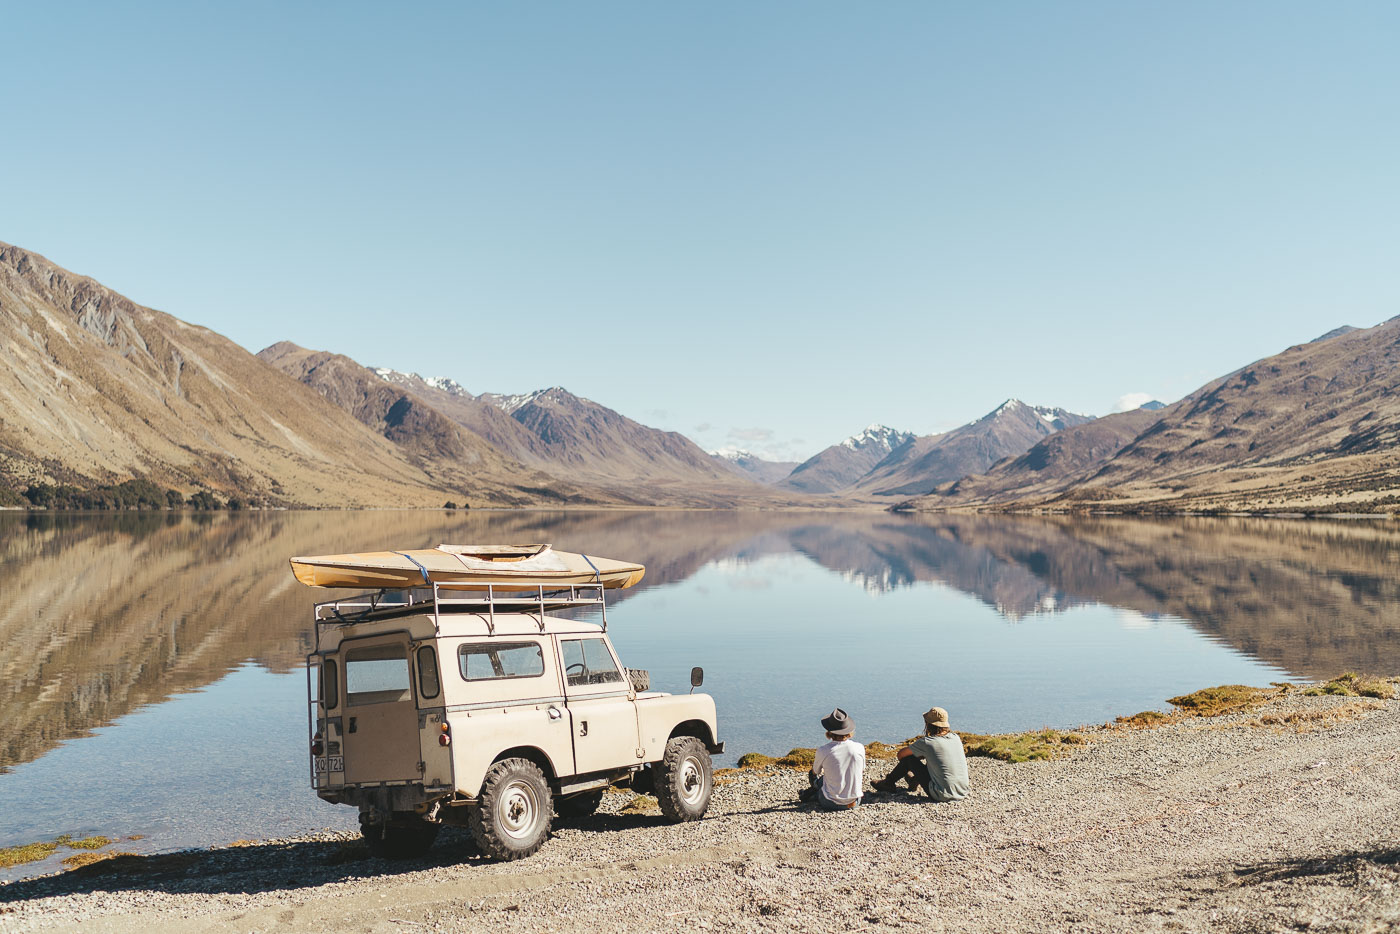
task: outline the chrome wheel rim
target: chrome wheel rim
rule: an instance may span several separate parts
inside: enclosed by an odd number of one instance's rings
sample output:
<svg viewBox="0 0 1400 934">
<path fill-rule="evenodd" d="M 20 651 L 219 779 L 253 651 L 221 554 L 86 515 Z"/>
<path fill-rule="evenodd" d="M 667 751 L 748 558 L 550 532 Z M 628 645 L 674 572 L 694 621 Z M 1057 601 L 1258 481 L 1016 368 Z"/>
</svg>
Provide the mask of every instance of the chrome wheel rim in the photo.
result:
<svg viewBox="0 0 1400 934">
<path fill-rule="evenodd" d="M 528 839 L 532 834 L 540 812 L 540 802 L 535 788 L 530 783 L 523 781 L 513 781 L 503 789 L 497 808 L 498 822 L 504 834 L 514 839 Z"/>
<path fill-rule="evenodd" d="M 683 760 L 679 771 L 678 792 L 679 796 L 684 803 L 691 806 L 696 805 L 703 797 L 706 787 L 706 778 L 701 764 L 696 756 L 688 756 Z"/>
</svg>

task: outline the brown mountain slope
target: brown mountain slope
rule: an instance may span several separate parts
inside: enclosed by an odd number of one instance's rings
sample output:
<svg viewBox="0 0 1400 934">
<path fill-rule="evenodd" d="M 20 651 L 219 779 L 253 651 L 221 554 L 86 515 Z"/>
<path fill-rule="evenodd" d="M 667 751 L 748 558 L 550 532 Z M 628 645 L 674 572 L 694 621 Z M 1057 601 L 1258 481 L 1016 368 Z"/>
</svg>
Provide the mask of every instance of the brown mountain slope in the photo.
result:
<svg viewBox="0 0 1400 934">
<path fill-rule="evenodd" d="M 844 490 L 864 476 L 874 467 L 892 454 L 915 440 L 915 435 L 873 423 L 860 433 L 822 450 L 796 467 L 778 486 L 785 489 L 815 494 L 832 493 Z"/>
<path fill-rule="evenodd" d="M 910 508 L 987 507 L 1117 510 L 1369 511 L 1390 509 L 1400 500 L 1400 393 L 1400 318 L 1369 329 L 1333 332 L 1335 336 L 1292 347 L 1213 382 L 1160 411 L 1123 413 L 1062 434 L 1057 451 L 1038 446 L 1017 460 L 913 502 Z"/>
<path fill-rule="evenodd" d="M 458 425 L 428 403 L 343 355 L 305 349 L 290 342 L 279 342 L 259 352 L 258 357 L 320 393 L 327 400 L 400 447 L 408 459 L 445 488 L 461 492 L 469 500 L 483 495 L 496 501 L 522 503 L 545 499 L 596 502 L 595 498 L 579 496 L 576 488 L 556 489 L 556 481 L 507 458 L 482 439 Z"/>
<path fill-rule="evenodd" d="M 552 477 L 550 487 L 576 490 L 569 502 L 592 501 L 636 505 L 722 507 L 741 506 L 811 505 L 805 497 L 772 490 L 716 461 L 681 434 L 650 428 L 595 402 L 574 395 L 559 387 L 516 396 L 485 393 L 475 397 L 454 380 L 380 368 L 366 370 L 397 389 L 405 390 L 512 459 Z"/>
<path fill-rule="evenodd" d="M 596 482 L 627 480 L 660 481 L 688 480 L 709 483 L 742 483 L 732 473 L 713 462 L 709 455 L 682 434 L 647 427 L 609 408 L 573 394 L 559 386 L 521 396 L 484 395 L 479 398 L 496 405 L 541 442 L 551 464 Z"/>
<path fill-rule="evenodd" d="M 374 368 L 373 372 L 385 381 L 404 388 L 425 401 L 445 416 L 482 439 L 508 457 L 528 466 L 546 469 L 553 463 L 550 450 L 545 442 L 510 416 L 499 406 L 485 399 L 475 397 L 453 380 L 437 378 L 426 379 L 415 373 L 405 373 L 383 368 Z"/>
<path fill-rule="evenodd" d="M 216 333 L 137 304 L 94 281 L 65 270 L 39 255 L 0 243 L 0 482 L 22 489 L 29 482 L 107 483 L 141 476 L 188 491 L 199 487 L 249 496 L 271 503 L 322 505 L 440 505 L 444 497 L 432 479 L 404 458 L 395 446 L 310 390 Z"/>
<path fill-rule="evenodd" d="M 980 474 L 1002 459 L 1019 455 L 1042 439 L 1064 429 L 1094 421 L 1092 417 L 1069 412 L 1062 409 L 1028 405 L 1016 399 L 1010 399 L 991 413 L 975 421 L 943 434 L 918 437 L 911 443 L 894 451 L 854 485 L 854 492 L 882 495 L 905 495 L 928 492 L 939 484 L 966 476 Z"/>
</svg>

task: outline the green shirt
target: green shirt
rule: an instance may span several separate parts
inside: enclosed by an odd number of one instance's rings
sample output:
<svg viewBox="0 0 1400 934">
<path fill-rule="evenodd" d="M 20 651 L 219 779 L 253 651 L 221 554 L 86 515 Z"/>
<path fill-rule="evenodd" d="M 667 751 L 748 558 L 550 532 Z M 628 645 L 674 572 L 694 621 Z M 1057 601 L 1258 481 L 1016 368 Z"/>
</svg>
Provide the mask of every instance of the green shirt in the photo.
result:
<svg viewBox="0 0 1400 934">
<path fill-rule="evenodd" d="M 966 797 L 970 789 L 968 770 L 962 742 L 958 735 L 950 733 L 943 736 L 922 735 L 909 746 L 913 753 L 923 760 L 930 777 L 930 794 L 934 800 L 943 802 L 960 800 Z"/>
</svg>

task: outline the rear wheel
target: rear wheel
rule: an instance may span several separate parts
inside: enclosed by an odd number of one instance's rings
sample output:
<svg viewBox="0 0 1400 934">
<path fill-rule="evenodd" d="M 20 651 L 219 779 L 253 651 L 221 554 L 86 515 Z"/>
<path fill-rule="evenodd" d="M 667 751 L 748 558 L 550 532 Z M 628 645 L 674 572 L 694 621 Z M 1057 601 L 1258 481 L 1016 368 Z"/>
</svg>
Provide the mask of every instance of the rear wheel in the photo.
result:
<svg viewBox="0 0 1400 934">
<path fill-rule="evenodd" d="M 494 859 L 513 860 L 532 855 L 541 847 L 548 835 L 552 814 L 550 790 L 539 767 L 527 759 L 513 758 L 495 763 L 487 772 L 478 805 L 469 812 L 469 828 L 483 854 Z"/>
<path fill-rule="evenodd" d="M 560 820 L 580 820 L 593 815 L 601 804 L 604 794 L 603 790 L 598 790 L 560 799 L 555 802 L 555 811 Z"/>
<path fill-rule="evenodd" d="M 704 816 L 708 808 L 713 787 L 711 758 L 704 744 L 698 738 L 686 736 L 672 737 L 666 745 L 662 761 L 654 766 L 655 793 L 662 813 L 670 820 L 680 822 L 697 820 Z"/>
<path fill-rule="evenodd" d="M 385 859 L 405 859 L 423 856 L 429 850 L 436 838 L 440 826 L 411 815 L 407 817 L 396 817 L 384 823 L 368 823 L 361 819 L 361 831 L 372 856 Z"/>
</svg>

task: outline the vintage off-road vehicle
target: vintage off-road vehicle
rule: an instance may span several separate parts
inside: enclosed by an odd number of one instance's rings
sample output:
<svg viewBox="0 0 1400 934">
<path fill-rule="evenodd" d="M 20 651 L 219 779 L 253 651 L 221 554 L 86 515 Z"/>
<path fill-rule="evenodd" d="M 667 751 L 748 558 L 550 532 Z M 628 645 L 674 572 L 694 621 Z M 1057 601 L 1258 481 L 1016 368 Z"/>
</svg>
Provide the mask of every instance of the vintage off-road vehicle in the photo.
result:
<svg viewBox="0 0 1400 934">
<path fill-rule="evenodd" d="M 647 672 L 623 668 L 608 637 L 605 592 L 640 580 L 642 566 L 555 551 L 546 545 L 521 546 L 441 546 L 433 550 L 291 559 L 298 579 L 315 586 L 378 588 L 372 592 L 315 606 L 315 647 L 308 660 L 312 785 L 321 799 L 357 806 L 364 836 L 373 854 L 398 858 L 425 852 L 444 823 L 467 825 L 484 855 L 509 861 L 531 855 L 545 842 L 555 814 L 566 820 L 592 814 L 609 785 L 622 784 L 655 793 L 663 814 L 674 821 L 693 821 L 706 814 L 712 790 L 711 754 L 720 752 L 713 698 L 693 692 L 704 676 L 693 668 L 690 695 L 649 692 Z M 568 618 L 594 614 L 598 623 Z"/>
</svg>

